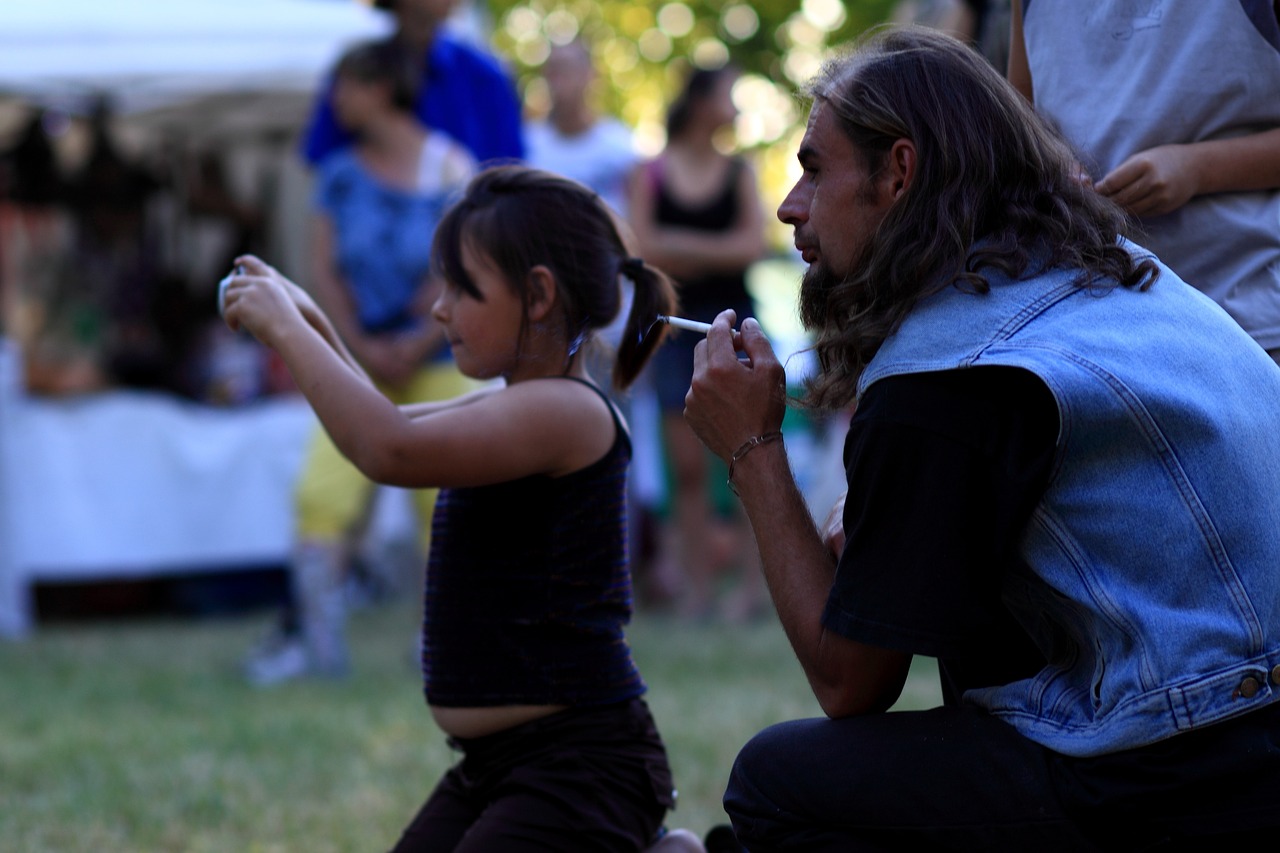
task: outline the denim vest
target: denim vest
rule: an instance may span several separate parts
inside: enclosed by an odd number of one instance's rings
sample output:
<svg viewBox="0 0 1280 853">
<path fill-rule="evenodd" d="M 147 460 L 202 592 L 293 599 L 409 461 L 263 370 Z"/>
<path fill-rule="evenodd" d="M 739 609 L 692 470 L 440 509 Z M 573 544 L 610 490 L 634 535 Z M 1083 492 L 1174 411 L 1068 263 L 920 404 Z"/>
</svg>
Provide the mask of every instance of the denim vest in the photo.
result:
<svg viewBox="0 0 1280 853">
<path fill-rule="evenodd" d="M 1067 755 L 1088 756 L 1135 747 L 1258 709 L 1280 698 L 1280 368 L 1217 306 L 1162 265 L 1159 279 L 1149 290 L 1076 288 L 1072 271 L 1052 270 L 1015 283 L 987 268 L 991 292 L 979 295 L 952 287 L 920 303 L 882 347 L 860 379 L 859 393 L 884 376 L 992 365 L 1019 366 L 1039 376 L 1055 397 L 1061 425 L 1053 474 L 1020 543 L 1021 566 L 1005 580 L 1004 599 L 1048 657 L 1049 664 L 1032 679 L 967 692 L 965 700 L 1005 720 L 1030 739 Z"/>
</svg>

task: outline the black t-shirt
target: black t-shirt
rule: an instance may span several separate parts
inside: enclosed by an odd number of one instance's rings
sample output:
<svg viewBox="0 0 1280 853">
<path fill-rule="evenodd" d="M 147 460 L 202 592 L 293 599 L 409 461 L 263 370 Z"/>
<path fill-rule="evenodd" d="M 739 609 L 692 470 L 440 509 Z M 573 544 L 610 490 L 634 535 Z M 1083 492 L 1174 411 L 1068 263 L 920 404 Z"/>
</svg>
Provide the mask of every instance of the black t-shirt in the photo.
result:
<svg viewBox="0 0 1280 853">
<path fill-rule="evenodd" d="M 1031 676 L 1044 665 L 1044 658 L 1002 603 L 1000 593 L 1006 571 L 1019 559 L 1016 545 L 1052 474 L 1059 423 L 1055 399 L 1040 379 L 1026 370 L 1003 367 L 980 368 L 897 376 L 874 382 L 860 402 L 845 442 L 845 463 L 849 489 L 844 516 L 846 544 L 823 618 L 826 628 L 858 642 L 939 658 L 945 701 L 954 702 L 965 689 L 1004 683 Z"/>
</svg>

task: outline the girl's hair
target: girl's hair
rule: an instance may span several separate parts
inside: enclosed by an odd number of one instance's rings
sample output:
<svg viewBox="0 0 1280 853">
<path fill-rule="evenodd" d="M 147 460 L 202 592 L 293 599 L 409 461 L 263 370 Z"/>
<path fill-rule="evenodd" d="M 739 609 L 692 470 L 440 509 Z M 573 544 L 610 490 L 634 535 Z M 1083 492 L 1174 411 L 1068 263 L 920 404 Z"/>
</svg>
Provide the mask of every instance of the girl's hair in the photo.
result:
<svg viewBox="0 0 1280 853">
<path fill-rule="evenodd" d="M 504 165 L 484 170 L 471 181 L 463 197 L 445 213 L 434 234 L 433 267 L 445 280 L 477 300 L 483 297 L 462 266 L 463 244 L 490 260 L 516 295 L 529 302 L 529 273 L 538 264 L 547 267 L 555 277 L 563 325 L 571 340 L 571 355 L 595 330 L 608 326 L 620 311 L 623 299 L 618 277 L 623 274 L 634 283 L 634 298 L 616 355 L 612 381 L 620 389 L 630 385 L 665 334 L 665 325 L 651 331 L 659 315 L 672 314 L 676 303 L 673 284 L 663 272 L 628 254 L 612 213 L 593 191 L 574 181 L 548 172 L 522 166 Z"/>
<path fill-rule="evenodd" d="M 390 88 L 392 104 L 399 110 L 412 112 L 416 101 L 418 76 L 411 56 L 399 43 L 392 40 L 380 40 L 360 43 L 345 51 L 335 65 L 334 78 L 344 77 L 361 82 L 387 84 Z"/>
<path fill-rule="evenodd" d="M 680 136 L 686 128 L 699 104 L 709 98 L 719 80 L 726 75 L 736 75 L 740 72 L 735 65 L 726 65 L 718 68 L 694 68 L 687 77 L 680 93 L 668 108 L 666 119 L 666 131 L 668 139 Z"/>
</svg>

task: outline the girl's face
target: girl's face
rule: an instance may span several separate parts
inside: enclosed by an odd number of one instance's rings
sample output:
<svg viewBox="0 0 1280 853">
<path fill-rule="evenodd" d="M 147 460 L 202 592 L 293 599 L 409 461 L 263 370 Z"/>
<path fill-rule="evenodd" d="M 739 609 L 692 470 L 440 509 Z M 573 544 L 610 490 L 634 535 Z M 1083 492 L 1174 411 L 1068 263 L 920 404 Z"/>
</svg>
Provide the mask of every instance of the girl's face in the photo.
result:
<svg viewBox="0 0 1280 853">
<path fill-rule="evenodd" d="M 732 91 L 738 75 L 728 71 L 717 75 L 712 89 L 706 95 L 702 108 L 707 116 L 709 124 L 716 127 L 722 127 L 733 124 L 738 115 L 739 111 L 732 98 Z"/>
<path fill-rule="evenodd" d="M 339 75 L 335 80 L 332 96 L 332 103 L 335 117 L 339 125 L 349 131 L 361 130 L 375 116 L 388 109 L 390 104 L 390 92 L 388 84 L 380 82 L 362 80 L 350 75 Z"/>
<path fill-rule="evenodd" d="M 485 255 L 474 250 L 469 241 L 464 241 L 461 253 L 462 266 L 484 299 L 477 299 L 454 284 L 448 282 L 433 307 L 432 315 L 443 327 L 458 368 L 464 375 L 478 379 L 501 377 L 512 379 L 517 371 L 525 310 L 523 302 Z"/>
</svg>

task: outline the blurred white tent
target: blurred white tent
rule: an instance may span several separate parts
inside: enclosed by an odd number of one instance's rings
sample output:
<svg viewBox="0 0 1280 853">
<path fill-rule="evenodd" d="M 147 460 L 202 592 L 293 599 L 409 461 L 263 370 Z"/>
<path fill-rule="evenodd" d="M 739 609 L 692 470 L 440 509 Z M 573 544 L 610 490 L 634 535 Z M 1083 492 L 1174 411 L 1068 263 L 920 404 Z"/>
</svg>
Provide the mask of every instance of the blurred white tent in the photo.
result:
<svg viewBox="0 0 1280 853">
<path fill-rule="evenodd" d="M 299 266 L 307 180 L 293 142 L 328 69 L 348 44 L 389 33 L 392 19 L 354 0 L 0 0 L 0 140 L 39 107 L 72 117 L 88 116 L 101 102 L 110 110 L 112 131 L 132 156 L 167 169 L 172 194 L 165 254 L 197 270 L 218 236 L 183 212 L 184 167 L 195 151 L 214 152 L 226 163 L 234 193 L 268 214 L 273 235 L 269 258 L 286 271 Z M 292 541 L 292 486 L 311 415 L 298 401 L 226 411 L 206 410 L 155 394 L 108 392 L 85 399 L 45 400 L 26 397 L 17 378 L 16 349 L 0 336 L 0 637 L 22 635 L 33 626 L 31 586 L 35 581 L 160 574 L 285 560 Z M 221 270 L 190 278 L 211 299 Z M 56 140 L 60 147 L 85 136 L 82 120 Z"/>
<path fill-rule="evenodd" d="M 352 0 L 0 0 L 0 92 L 30 103 L 74 114 L 84 113 L 104 97 L 114 113 L 163 127 L 180 126 L 184 131 L 199 134 L 240 129 L 265 129 L 297 125 L 325 71 L 348 43 L 390 32 L 390 17 Z"/>
</svg>

